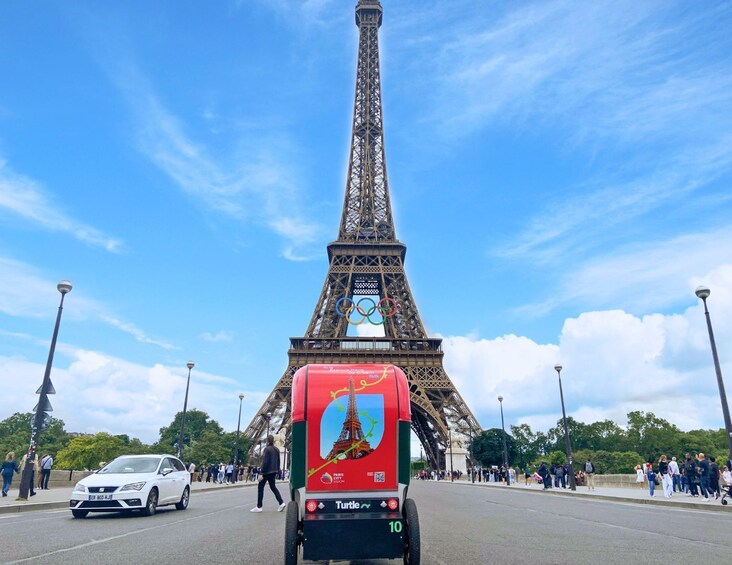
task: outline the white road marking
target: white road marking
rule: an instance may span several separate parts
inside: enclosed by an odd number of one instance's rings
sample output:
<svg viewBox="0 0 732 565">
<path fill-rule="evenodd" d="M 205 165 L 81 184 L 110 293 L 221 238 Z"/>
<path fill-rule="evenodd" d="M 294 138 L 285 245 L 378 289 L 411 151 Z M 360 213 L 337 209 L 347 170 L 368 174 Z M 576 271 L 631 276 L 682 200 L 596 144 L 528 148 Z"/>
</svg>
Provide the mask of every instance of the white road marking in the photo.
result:
<svg viewBox="0 0 732 565">
<path fill-rule="evenodd" d="M 80 544 L 25 558 L 13 561 L 5 562 L 9 565 L 40 559 L 97 545 L 138 534 L 179 524 L 186 522 L 204 518 L 221 513 L 227 513 L 231 512 L 231 507 L 196 516 L 158 525 L 152 526 L 113 536 Z"/>
</svg>

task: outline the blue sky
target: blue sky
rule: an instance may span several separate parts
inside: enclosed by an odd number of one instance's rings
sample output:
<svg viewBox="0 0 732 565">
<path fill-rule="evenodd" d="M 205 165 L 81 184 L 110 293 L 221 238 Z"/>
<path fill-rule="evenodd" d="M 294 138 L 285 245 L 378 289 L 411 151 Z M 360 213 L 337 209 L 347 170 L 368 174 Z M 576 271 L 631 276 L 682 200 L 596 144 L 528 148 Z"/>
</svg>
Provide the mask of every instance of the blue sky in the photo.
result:
<svg viewBox="0 0 732 565">
<path fill-rule="evenodd" d="M 130 2 L 103 6 L 96 2 L 4 5 L 0 26 L 0 368 L 3 379 L 0 418 L 35 406 L 59 297 L 54 285 L 65 277 L 75 285 L 66 300 L 54 369 L 54 412 L 71 431 L 127 433 L 152 442 L 182 406 L 188 359 L 195 360 L 188 406 L 204 410 L 229 430 L 235 430 L 239 393 L 244 392 L 243 428 L 285 371 L 290 337 L 304 334 L 327 272 L 326 245 L 337 236 L 346 178 L 357 49 L 352 0 L 242 0 L 226 2 Z M 388 175 L 398 238 L 409 246 L 405 269 L 429 334 L 444 338 L 446 369 L 484 428 L 500 426 L 497 394 L 503 394 L 507 424 L 525 422 L 544 430 L 561 415 L 554 363 L 561 359 L 567 412 L 585 422 L 608 417 L 621 423 L 629 410 L 650 410 L 685 429 L 722 427 L 721 413 L 703 312 L 692 290 L 706 283 L 723 371 L 732 389 L 732 10 L 730 2 L 496 2 L 384 0 L 381 54 Z"/>
</svg>

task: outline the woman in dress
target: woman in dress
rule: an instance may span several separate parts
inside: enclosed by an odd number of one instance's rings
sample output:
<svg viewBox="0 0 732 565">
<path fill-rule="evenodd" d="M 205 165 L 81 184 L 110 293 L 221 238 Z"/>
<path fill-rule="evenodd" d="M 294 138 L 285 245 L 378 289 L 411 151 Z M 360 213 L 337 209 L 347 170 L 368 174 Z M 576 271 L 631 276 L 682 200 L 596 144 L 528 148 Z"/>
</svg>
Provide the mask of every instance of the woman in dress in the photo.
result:
<svg viewBox="0 0 732 565">
<path fill-rule="evenodd" d="M 642 490 L 644 486 L 643 484 L 645 480 L 645 475 L 643 469 L 640 465 L 636 465 L 635 469 L 636 473 L 636 483 L 639 484 L 639 485 Z"/>
</svg>

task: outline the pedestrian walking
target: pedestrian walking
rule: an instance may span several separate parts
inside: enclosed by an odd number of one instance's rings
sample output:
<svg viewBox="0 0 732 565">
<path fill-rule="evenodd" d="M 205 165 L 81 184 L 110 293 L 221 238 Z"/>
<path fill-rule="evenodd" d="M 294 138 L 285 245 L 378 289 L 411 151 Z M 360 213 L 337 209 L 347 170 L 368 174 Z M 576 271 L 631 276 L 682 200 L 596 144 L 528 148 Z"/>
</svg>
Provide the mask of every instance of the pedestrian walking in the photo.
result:
<svg viewBox="0 0 732 565">
<path fill-rule="evenodd" d="M 280 468 L 280 454 L 278 449 L 274 445 L 274 436 L 270 434 L 267 438 L 267 445 L 264 451 L 258 486 L 258 493 L 257 506 L 251 509 L 251 512 L 262 512 L 263 497 L 266 484 L 268 483 L 279 505 L 278 512 L 284 510 L 286 504 L 283 500 L 279 491 L 276 486 L 275 481 L 277 473 Z"/>
<path fill-rule="evenodd" d="M 680 492 L 683 490 L 681 484 L 681 476 L 680 469 L 676 457 L 672 457 L 672 459 L 669 463 L 669 472 L 672 477 L 672 484 L 674 492 L 678 491 Z"/>
<path fill-rule="evenodd" d="M 31 462 L 30 483 L 30 496 L 35 496 L 35 479 L 40 473 L 40 465 L 37 457 L 34 452 L 33 457 Z M 28 458 L 31 452 L 30 447 L 28 451 L 22 458 L 20 466 L 20 470 L 21 476 L 24 471 L 26 463 L 28 465 Z"/>
<path fill-rule="evenodd" d="M 686 453 L 684 462 L 683 463 L 683 469 L 689 491 L 686 496 L 698 497 L 697 485 L 699 481 L 696 462 L 692 459 L 690 453 Z"/>
<path fill-rule="evenodd" d="M 698 460 L 697 464 L 699 477 L 700 487 L 704 502 L 709 501 L 709 496 L 713 494 L 713 493 L 710 487 L 710 463 L 706 458 L 704 453 L 700 453 L 696 456 Z"/>
<path fill-rule="evenodd" d="M 595 466 L 591 461 L 591 457 L 588 457 L 584 467 L 584 472 L 587 482 L 588 490 L 595 490 L 594 483 Z"/>
<path fill-rule="evenodd" d="M 673 481 L 669 466 L 668 458 L 664 455 L 662 455 L 659 460 L 658 470 L 661 477 L 661 481 L 665 498 L 671 498 L 673 493 Z"/>
<path fill-rule="evenodd" d="M 538 469 L 537 470 L 537 474 L 541 477 L 544 490 L 551 488 L 551 481 L 548 469 L 546 463 L 542 461 Z"/>
<path fill-rule="evenodd" d="M 715 495 L 715 499 L 718 499 L 720 496 L 720 485 L 719 481 L 720 475 L 720 471 L 718 466 L 716 462 L 716 458 L 712 456 L 709 457 L 710 467 L 710 487 Z"/>
<path fill-rule="evenodd" d="M 0 473 L 3 479 L 2 496 L 6 497 L 11 486 L 13 475 L 14 473 L 19 474 L 19 469 L 18 464 L 15 458 L 15 452 L 8 452 L 5 460 L 0 468 Z"/>
<path fill-rule="evenodd" d="M 648 481 L 649 489 L 649 496 L 654 497 L 656 483 L 655 482 L 656 476 L 651 463 L 649 462 L 647 465 L 647 469 L 646 476 Z"/>
<path fill-rule="evenodd" d="M 50 478 L 52 468 L 53 464 L 53 458 L 50 454 L 46 454 L 41 460 L 40 464 L 41 468 L 41 477 L 42 475 L 41 488 L 43 490 L 48 490 L 48 485 Z"/>
</svg>

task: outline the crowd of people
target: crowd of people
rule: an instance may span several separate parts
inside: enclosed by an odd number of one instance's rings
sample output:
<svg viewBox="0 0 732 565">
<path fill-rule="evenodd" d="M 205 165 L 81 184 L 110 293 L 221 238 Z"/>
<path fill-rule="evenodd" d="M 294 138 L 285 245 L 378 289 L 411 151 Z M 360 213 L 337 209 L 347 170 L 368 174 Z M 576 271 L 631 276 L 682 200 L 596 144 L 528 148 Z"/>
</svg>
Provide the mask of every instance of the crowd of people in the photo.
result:
<svg viewBox="0 0 732 565">
<path fill-rule="evenodd" d="M 191 476 L 191 482 L 201 482 L 221 484 L 233 484 L 237 482 L 253 482 L 258 480 L 261 475 L 261 469 L 253 465 L 237 464 L 236 466 L 232 460 L 228 463 L 221 462 L 217 463 L 210 463 L 205 462 L 198 464 L 194 462 L 189 462 L 185 464 Z M 281 469 L 276 474 L 276 480 L 285 480 L 289 479 L 289 471 Z"/>
<path fill-rule="evenodd" d="M 650 459 L 643 464 L 635 466 L 636 482 L 642 489 L 648 487 L 650 496 L 655 496 L 655 486 L 662 487 L 664 496 L 669 499 L 676 493 L 684 494 L 691 497 L 701 497 L 702 502 L 720 498 L 723 488 L 732 496 L 732 461 L 728 460 L 721 468 L 713 456 L 708 457 L 703 453 L 693 454 L 687 453 L 680 464 L 675 456 L 669 461 L 666 455 L 662 455 L 657 462 Z"/>
<path fill-rule="evenodd" d="M 53 463 L 53 458 L 50 454 L 46 453 L 39 459 L 34 453 L 33 455 L 29 486 L 30 496 L 35 496 L 35 489 L 47 490 Z M 3 480 L 2 492 L 2 496 L 6 497 L 11 487 L 14 474 L 22 475 L 27 464 L 31 451 L 30 450 L 23 456 L 19 464 L 16 459 L 15 452 L 8 452 L 0 468 L 0 474 Z"/>
</svg>

